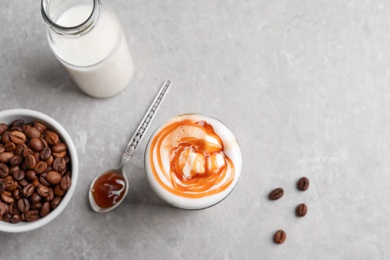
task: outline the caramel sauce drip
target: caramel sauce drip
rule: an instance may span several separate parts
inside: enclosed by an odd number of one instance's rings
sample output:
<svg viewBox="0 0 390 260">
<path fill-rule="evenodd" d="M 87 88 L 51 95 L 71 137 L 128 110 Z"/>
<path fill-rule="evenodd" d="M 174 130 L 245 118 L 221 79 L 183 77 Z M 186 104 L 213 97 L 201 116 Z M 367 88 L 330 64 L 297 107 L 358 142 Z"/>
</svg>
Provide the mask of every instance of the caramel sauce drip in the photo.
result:
<svg viewBox="0 0 390 260">
<path fill-rule="evenodd" d="M 224 153 L 224 146 L 222 140 L 215 132 L 212 126 L 204 121 L 183 120 L 183 121 L 173 123 L 165 127 L 156 135 L 151 144 L 150 154 L 151 166 L 154 177 L 163 188 L 176 195 L 188 198 L 199 198 L 208 196 L 219 193 L 227 189 L 234 180 L 235 172 L 233 161 Z M 219 146 L 211 145 L 205 140 L 190 136 L 181 138 L 175 146 L 171 146 L 169 151 L 170 157 L 170 171 L 166 173 L 161 156 L 161 150 L 162 144 L 167 136 L 182 126 L 192 126 L 200 129 L 208 136 L 218 141 Z M 181 155 L 189 151 L 195 154 L 202 155 L 204 159 L 198 165 L 202 170 L 201 174 L 192 168 L 189 176 L 184 173 L 184 165 L 180 158 Z M 171 186 L 166 185 L 159 175 L 153 162 L 153 156 L 157 156 L 157 167 L 161 170 L 163 175 L 171 184 Z M 216 157 L 223 158 L 224 163 L 216 167 L 218 164 Z"/>
</svg>

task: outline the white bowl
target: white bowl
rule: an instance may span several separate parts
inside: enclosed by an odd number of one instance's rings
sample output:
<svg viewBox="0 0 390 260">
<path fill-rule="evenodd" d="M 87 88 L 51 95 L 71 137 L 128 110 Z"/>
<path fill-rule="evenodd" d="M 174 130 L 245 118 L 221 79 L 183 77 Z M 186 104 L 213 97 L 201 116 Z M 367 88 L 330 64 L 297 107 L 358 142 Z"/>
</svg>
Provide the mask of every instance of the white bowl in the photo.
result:
<svg viewBox="0 0 390 260">
<path fill-rule="evenodd" d="M 71 138 L 67 132 L 57 121 L 45 114 L 33 110 L 25 109 L 12 109 L 10 110 L 5 110 L 0 112 L 0 123 L 4 123 L 9 124 L 18 119 L 23 119 L 26 123 L 30 123 L 34 121 L 38 121 L 46 125 L 50 129 L 55 131 L 60 137 L 63 142 L 67 145 L 71 164 L 71 177 L 72 183 L 70 188 L 62 199 L 60 204 L 46 216 L 35 221 L 31 222 L 26 222 L 22 221 L 16 224 L 0 221 L 0 231 L 14 233 L 29 231 L 39 228 L 47 224 L 57 217 L 65 208 L 69 202 L 75 190 L 78 177 L 78 159 L 75 146 Z"/>
</svg>

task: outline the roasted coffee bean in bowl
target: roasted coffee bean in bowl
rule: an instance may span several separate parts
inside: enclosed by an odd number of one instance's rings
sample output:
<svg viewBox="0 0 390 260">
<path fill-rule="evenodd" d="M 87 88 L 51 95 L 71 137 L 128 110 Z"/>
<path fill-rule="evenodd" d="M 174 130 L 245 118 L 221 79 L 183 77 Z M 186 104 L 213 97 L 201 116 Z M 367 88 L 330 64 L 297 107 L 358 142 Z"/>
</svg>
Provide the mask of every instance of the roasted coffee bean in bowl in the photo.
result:
<svg viewBox="0 0 390 260">
<path fill-rule="evenodd" d="M 0 112 L 0 231 L 14 233 L 28 231 L 42 227 L 57 217 L 65 208 L 69 202 L 74 192 L 78 176 L 78 160 L 76 150 L 72 140 L 64 128 L 52 118 L 42 113 L 26 109 L 13 109 Z"/>
</svg>

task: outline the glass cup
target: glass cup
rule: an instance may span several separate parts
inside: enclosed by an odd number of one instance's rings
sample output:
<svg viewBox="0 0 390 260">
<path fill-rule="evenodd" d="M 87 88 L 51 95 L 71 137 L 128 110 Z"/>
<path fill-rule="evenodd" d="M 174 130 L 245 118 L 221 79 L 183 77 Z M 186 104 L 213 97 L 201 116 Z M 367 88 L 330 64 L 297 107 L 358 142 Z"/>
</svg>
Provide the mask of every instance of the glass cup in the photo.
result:
<svg viewBox="0 0 390 260">
<path fill-rule="evenodd" d="M 152 134 L 145 151 L 145 169 L 148 181 L 150 185 L 157 195 L 174 207 L 190 210 L 204 209 L 213 206 L 227 197 L 235 187 L 240 177 L 242 166 L 241 150 L 235 137 L 228 127 L 214 117 L 198 114 L 185 114 L 174 117 L 162 125 Z"/>
</svg>

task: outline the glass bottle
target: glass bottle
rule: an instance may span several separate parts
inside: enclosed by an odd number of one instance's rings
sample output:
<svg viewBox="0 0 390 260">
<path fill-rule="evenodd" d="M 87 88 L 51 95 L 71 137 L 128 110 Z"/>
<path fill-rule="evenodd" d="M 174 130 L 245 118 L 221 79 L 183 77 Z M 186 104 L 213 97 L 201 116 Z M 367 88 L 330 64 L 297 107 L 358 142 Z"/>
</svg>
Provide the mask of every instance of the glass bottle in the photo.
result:
<svg viewBox="0 0 390 260">
<path fill-rule="evenodd" d="M 44 19 L 48 26 L 48 41 L 51 49 L 57 58 L 64 66 L 75 83 L 87 94 L 94 97 L 101 98 L 109 97 L 117 94 L 123 90 L 128 84 L 133 74 L 133 62 L 124 36 L 119 22 L 114 12 L 102 4 L 101 0 L 42 0 L 41 5 L 41 11 Z"/>
</svg>

